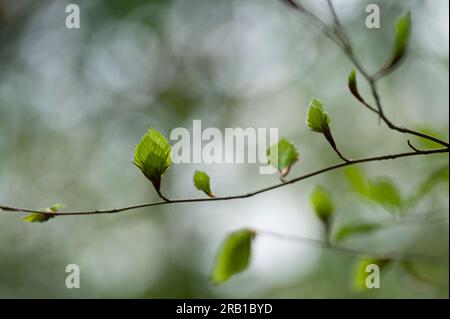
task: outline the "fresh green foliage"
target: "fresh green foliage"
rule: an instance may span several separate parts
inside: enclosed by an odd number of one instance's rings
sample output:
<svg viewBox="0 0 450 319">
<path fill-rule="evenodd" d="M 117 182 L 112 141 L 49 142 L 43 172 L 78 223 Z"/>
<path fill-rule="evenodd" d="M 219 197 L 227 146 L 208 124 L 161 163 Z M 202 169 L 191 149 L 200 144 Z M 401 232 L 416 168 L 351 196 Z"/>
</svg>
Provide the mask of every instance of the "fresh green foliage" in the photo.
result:
<svg viewBox="0 0 450 319">
<path fill-rule="evenodd" d="M 429 175 L 418 187 L 416 192 L 408 199 L 407 204 L 409 206 L 411 206 L 419 201 L 438 185 L 442 184 L 446 185 L 446 189 L 443 190 L 448 193 L 449 179 L 449 167 L 445 165 L 432 171 Z"/>
<path fill-rule="evenodd" d="M 193 178 L 194 184 L 197 189 L 202 191 L 207 195 L 210 197 L 214 197 L 214 196 L 211 191 L 210 184 L 210 179 L 209 175 L 202 171 L 195 171 Z"/>
<path fill-rule="evenodd" d="M 171 163 L 171 149 L 168 140 L 159 132 L 151 127 L 142 138 L 139 144 L 136 146 L 134 154 L 134 163 L 152 183 L 157 191 L 159 192 L 160 189 L 161 177 L 169 167 Z"/>
<path fill-rule="evenodd" d="M 268 148 L 267 153 L 268 158 L 268 162 L 279 171 L 281 176 L 284 177 L 289 173 L 290 169 L 294 163 L 298 161 L 299 157 L 299 154 L 294 144 L 290 142 L 287 139 L 283 138 L 277 143 Z"/>
<path fill-rule="evenodd" d="M 380 259 L 365 257 L 361 257 L 356 260 L 353 271 L 353 288 L 356 290 L 363 290 L 367 289 L 367 285 L 366 281 L 369 274 L 367 271 L 368 269 L 367 267 L 372 264 L 378 265 L 380 271 L 389 263 L 389 259 Z"/>
<path fill-rule="evenodd" d="M 390 209 L 391 208 L 402 208 L 402 198 L 398 189 L 390 179 L 386 177 L 373 179 L 371 180 L 366 178 L 360 169 L 354 167 L 346 169 L 346 176 L 354 191 L 367 198 Z"/>
<path fill-rule="evenodd" d="M 356 69 L 352 69 L 348 77 L 348 87 L 351 92 L 354 96 L 356 98 L 361 102 L 365 104 L 366 104 L 363 98 L 360 94 L 358 88 L 356 73 Z"/>
<path fill-rule="evenodd" d="M 251 242 L 255 235 L 254 231 L 247 229 L 243 229 L 229 234 L 225 241 L 223 242 L 216 260 L 210 279 L 214 284 L 220 284 L 228 280 L 232 276 L 246 269 L 249 265 L 251 253 Z"/>
<path fill-rule="evenodd" d="M 321 187 L 317 186 L 311 195 L 310 199 L 313 207 L 316 214 L 323 222 L 328 223 L 329 218 L 331 217 L 334 211 L 334 207 L 330 196 L 327 191 Z"/>
<path fill-rule="evenodd" d="M 384 66 L 380 72 L 381 74 L 385 74 L 394 69 L 397 64 L 404 56 L 407 50 L 408 45 L 411 31 L 411 15 L 409 11 L 399 18 L 396 23 L 395 28 L 396 36 L 395 43 L 395 47 L 391 57 L 388 63 Z"/>
<path fill-rule="evenodd" d="M 369 181 L 370 197 L 373 200 L 385 206 L 398 208 L 402 206 L 402 201 L 401 196 L 398 189 L 392 181 L 385 177 L 383 178 L 379 178 L 373 181 Z"/>
<path fill-rule="evenodd" d="M 309 106 L 307 112 L 307 124 L 310 130 L 321 133 L 325 133 L 330 131 L 329 126 L 331 119 L 328 113 L 324 111 L 323 105 L 322 101 L 316 98 L 312 98 Z"/>
<path fill-rule="evenodd" d="M 411 26 L 411 14 L 408 10 L 408 12 L 398 19 L 395 26 L 396 32 L 396 41 L 394 55 L 393 60 L 399 60 L 404 54 L 408 46 L 410 36 Z"/>
<path fill-rule="evenodd" d="M 364 175 L 362 171 L 358 168 L 354 166 L 352 167 L 348 167 L 345 171 L 345 172 L 347 179 L 350 183 L 354 191 L 360 194 L 365 196 L 369 196 L 369 186 L 365 176 Z"/>
<path fill-rule="evenodd" d="M 415 138 L 421 147 L 421 148 L 428 149 L 438 148 L 442 147 L 442 145 L 431 140 L 419 137 Z M 421 127 L 416 130 L 427 135 L 444 140 L 446 139 L 444 135 L 437 132 L 430 128 L 422 127 Z"/>
<path fill-rule="evenodd" d="M 35 222 L 42 223 L 47 221 L 50 219 L 56 217 L 48 214 L 34 213 L 32 213 L 22 218 L 23 221 L 35 223 Z M 45 210 L 50 213 L 55 213 L 57 212 L 65 206 L 62 204 L 55 204 L 50 207 L 46 209 Z"/>
<path fill-rule="evenodd" d="M 358 89 L 356 75 L 356 70 L 354 69 L 352 69 L 348 77 L 348 85 L 349 89 L 355 97 L 356 97 L 360 100 L 361 97 L 360 96 Z"/>
<path fill-rule="evenodd" d="M 365 234 L 370 233 L 379 229 L 382 225 L 374 223 L 360 223 L 362 224 L 351 225 L 347 225 L 340 228 L 337 232 L 335 236 L 335 240 L 337 241 L 341 241 L 345 239 L 350 236 L 360 234 Z"/>
</svg>

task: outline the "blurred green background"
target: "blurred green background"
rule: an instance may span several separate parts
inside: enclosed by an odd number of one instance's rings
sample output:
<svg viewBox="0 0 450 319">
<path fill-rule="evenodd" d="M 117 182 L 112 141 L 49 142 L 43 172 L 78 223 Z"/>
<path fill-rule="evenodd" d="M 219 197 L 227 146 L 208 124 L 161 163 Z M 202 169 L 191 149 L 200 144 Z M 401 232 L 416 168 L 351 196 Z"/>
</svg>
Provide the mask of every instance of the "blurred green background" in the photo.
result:
<svg viewBox="0 0 450 319">
<path fill-rule="evenodd" d="M 346 78 L 352 65 L 331 41 L 288 7 L 275 0 L 74 1 L 81 9 L 81 29 L 65 28 L 67 1 L 8 1 L 0 1 L 0 204 L 39 209 L 62 201 L 68 210 L 105 209 L 158 200 L 152 186 L 131 163 L 134 146 L 149 127 L 157 128 L 168 136 L 174 127 L 191 128 L 193 119 L 201 119 L 204 127 L 279 128 L 279 134 L 295 142 L 300 152 L 300 162 L 290 171 L 292 177 L 336 163 L 338 159 L 321 135 L 308 131 L 304 120 L 306 108 L 312 96 L 321 98 L 332 117 L 333 134 L 344 153 L 353 158 L 407 151 L 406 136 L 390 131 L 354 99 L 346 88 Z M 378 231 L 349 237 L 342 245 L 369 252 L 393 250 L 419 254 L 448 254 L 448 180 L 436 185 L 418 204 L 398 215 L 358 196 L 351 189 L 342 169 L 245 200 L 175 205 L 143 209 L 115 215 L 57 218 L 40 225 L 21 221 L 22 214 L 0 213 L 0 297 L 55 298 L 216 298 L 223 297 L 246 298 L 278 297 L 293 298 L 448 298 L 448 264 L 414 260 L 415 277 L 395 262 L 381 277 L 381 288 L 356 292 L 351 286 L 354 258 L 304 243 L 280 241 L 269 237 L 256 238 L 251 267 L 220 287 L 209 284 L 208 276 L 221 241 L 229 231 L 249 227 L 320 239 L 325 231 L 310 207 L 309 197 L 314 186 L 321 185 L 332 194 L 338 215 L 336 222 L 398 218 L 398 224 Z M 396 123 L 413 128 L 431 130 L 448 140 L 449 92 L 448 0 L 406 1 L 339 1 L 334 3 L 363 63 L 373 72 L 386 61 L 393 47 L 395 18 L 411 8 L 413 27 L 409 57 L 398 70 L 380 82 L 380 91 L 387 115 Z M 235 195 L 279 182 L 275 175 L 258 175 L 258 164 L 178 164 L 171 167 L 163 181 L 163 191 L 171 198 L 202 196 L 192 185 L 192 173 L 197 169 L 206 170 L 211 177 L 213 191 L 219 195 Z M 360 167 L 369 177 L 389 177 L 405 199 L 416 192 L 420 184 L 437 168 L 448 167 L 448 154 L 365 164 Z M 377 3 L 381 9 L 381 29 L 365 29 L 366 4 Z M 81 289 L 65 288 L 66 264 L 77 263 L 81 270 Z M 330 22 L 325 1 L 306 1 L 306 6 Z M 361 79 L 361 92 L 368 96 L 369 92 Z"/>
</svg>

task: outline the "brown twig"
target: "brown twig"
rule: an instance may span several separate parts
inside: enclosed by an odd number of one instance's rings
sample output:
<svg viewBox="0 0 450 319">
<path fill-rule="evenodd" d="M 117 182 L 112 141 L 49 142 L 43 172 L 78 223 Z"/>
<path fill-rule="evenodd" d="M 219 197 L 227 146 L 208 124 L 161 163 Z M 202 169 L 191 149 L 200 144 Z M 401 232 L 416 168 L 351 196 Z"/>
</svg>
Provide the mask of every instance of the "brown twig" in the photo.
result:
<svg viewBox="0 0 450 319">
<path fill-rule="evenodd" d="M 357 164 L 377 161 L 381 161 L 414 156 L 436 154 L 449 152 L 449 148 L 441 148 L 437 149 L 424 150 L 421 152 L 410 152 L 391 154 L 379 156 L 356 159 L 326 167 L 295 178 L 286 180 L 283 182 L 248 193 L 244 194 L 229 196 L 206 198 L 167 199 L 167 200 L 157 202 L 141 204 L 119 208 L 104 210 L 78 211 L 49 213 L 49 212 L 30 209 L 20 208 L 3 205 L 0 205 L 0 210 L 7 212 L 20 212 L 37 213 L 55 216 L 93 215 L 117 213 L 133 210 L 141 208 L 173 204 L 200 202 L 223 201 L 228 200 L 243 199 L 247 198 L 295 183 L 308 178 L 330 171 L 344 167 Z"/>
</svg>

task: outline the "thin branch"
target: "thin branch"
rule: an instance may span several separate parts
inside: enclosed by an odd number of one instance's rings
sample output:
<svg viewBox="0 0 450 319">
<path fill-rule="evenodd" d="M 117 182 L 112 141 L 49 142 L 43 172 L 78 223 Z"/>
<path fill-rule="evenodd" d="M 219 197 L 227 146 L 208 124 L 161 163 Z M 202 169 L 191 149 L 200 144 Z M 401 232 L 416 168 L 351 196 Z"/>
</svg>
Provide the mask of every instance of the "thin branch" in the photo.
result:
<svg viewBox="0 0 450 319">
<path fill-rule="evenodd" d="M 264 230 L 252 229 L 255 231 L 256 235 L 272 237 L 278 239 L 290 242 L 298 242 L 316 246 L 320 248 L 344 254 L 354 258 L 365 258 L 369 257 L 373 258 L 394 260 L 398 261 L 402 261 L 414 259 L 419 259 L 427 261 L 448 263 L 448 256 L 440 255 L 426 255 L 409 253 L 409 254 L 394 252 L 393 251 L 387 252 L 374 252 L 360 251 L 360 250 L 333 245 L 326 241 L 303 236 L 293 235 Z"/>
<path fill-rule="evenodd" d="M 166 202 L 170 202 L 171 200 L 163 195 L 161 191 L 160 190 L 156 190 L 159 197 Z"/>
<path fill-rule="evenodd" d="M 371 111 L 377 114 L 379 114 L 378 110 L 373 107 L 363 99 L 358 99 L 361 103 Z"/>
<path fill-rule="evenodd" d="M 335 29 L 330 28 L 326 23 L 317 16 L 310 11 L 305 8 L 297 2 L 293 0 L 280 0 L 287 3 L 289 7 L 295 10 L 309 19 L 311 23 L 333 42 L 338 46 L 345 52 L 347 50 L 345 45 L 340 38 L 335 32 Z"/>
<path fill-rule="evenodd" d="M 381 77 L 374 75 L 370 75 L 361 64 L 358 58 L 354 53 L 349 39 L 348 38 L 335 10 L 331 0 L 327 0 L 331 13 L 332 13 L 335 25 L 335 32 L 338 36 L 338 38 L 334 37 L 334 34 L 330 32 L 330 27 L 314 14 L 303 7 L 297 4 L 298 8 L 291 5 L 292 7 L 306 16 L 315 21 L 315 25 L 340 48 L 347 57 L 354 65 L 363 76 L 369 84 L 376 104 L 376 109 L 366 102 L 360 100 L 367 108 L 379 115 L 382 120 L 386 123 L 389 128 L 397 131 L 403 133 L 418 136 L 435 142 L 445 147 L 450 147 L 449 143 L 438 138 L 410 129 L 402 127 L 396 125 L 385 115 L 377 89 L 375 82 Z M 292 0 L 288 2 L 293 2 Z"/>
<path fill-rule="evenodd" d="M 92 215 L 117 213 L 148 207 L 159 206 L 171 204 L 219 201 L 242 199 L 248 198 L 266 192 L 292 184 L 293 184 L 305 179 L 347 166 L 368 162 L 381 161 L 414 156 L 435 154 L 444 153 L 449 153 L 449 148 L 441 148 L 437 149 L 424 150 L 421 152 L 410 152 L 391 154 L 379 156 L 356 159 L 326 167 L 298 177 L 267 187 L 251 192 L 245 194 L 229 196 L 208 198 L 194 198 L 178 199 L 148 203 L 112 209 L 106 210 L 80 211 L 48 213 L 50 212 L 36 210 L 12 207 L 4 205 L 0 205 L 0 210 L 7 212 L 19 212 L 38 213 L 46 215 L 59 216 Z"/>
<path fill-rule="evenodd" d="M 329 7 L 332 14 L 335 26 L 335 30 L 338 36 L 348 50 L 352 51 L 352 47 L 349 38 L 340 22 L 339 18 L 333 5 L 331 0 L 327 0 L 327 3 Z"/>
<path fill-rule="evenodd" d="M 410 148 L 416 152 L 420 153 L 424 151 L 424 150 L 419 149 L 414 146 L 409 139 L 408 141 L 407 139 L 407 143 Z"/>
<path fill-rule="evenodd" d="M 345 157 L 338 148 L 334 140 L 334 139 L 330 129 L 326 130 L 323 133 L 326 139 L 329 143 L 335 152 L 342 160 L 346 162 L 350 162 L 351 160 Z"/>
<path fill-rule="evenodd" d="M 332 146 L 334 151 L 335 151 L 338 156 L 344 161 L 346 162 L 350 162 L 351 160 L 345 157 L 337 147 L 338 146 Z"/>
<path fill-rule="evenodd" d="M 380 116 L 390 129 L 395 130 L 402 133 L 413 135 L 427 139 L 435 142 L 439 144 L 448 148 L 449 147 L 449 143 L 442 140 L 438 138 L 413 130 L 395 125 L 384 113 L 380 97 L 377 89 L 375 80 L 371 79 L 369 81 L 370 88 L 378 109 Z"/>
</svg>

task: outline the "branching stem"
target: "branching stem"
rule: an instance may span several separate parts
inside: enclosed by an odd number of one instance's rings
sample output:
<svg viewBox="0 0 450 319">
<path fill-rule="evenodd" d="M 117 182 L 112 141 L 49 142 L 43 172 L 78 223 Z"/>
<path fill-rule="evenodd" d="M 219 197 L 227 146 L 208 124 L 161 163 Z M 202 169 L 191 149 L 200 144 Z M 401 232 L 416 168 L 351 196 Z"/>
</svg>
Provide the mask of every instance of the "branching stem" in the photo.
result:
<svg viewBox="0 0 450 319">
<path fill-rule="evenodd" d="M 220 201 L 240 199 L 244 199 L 279 188 L 284 187 L 290 184 L 293 184 L 305 179 L 347 166 L 369 162 L 382 161 L 406 157 L 444 153 L 449 153 L 449 148 L 440 148 L 436 149 L 425 150 L 418 152 L 414 151 L 410 152 L 391 154 L 379 156 L 356 159 L 326 167 L 298 177 L 284 180 L 283 182 L 248 193 L 238 195 L 207 198 L 167 199 L 163 201 L 142 204 L 113 209 L 103 210 L 81 211 L 51 213 L 44 211 L 12 207 L 4 205 L 0 205 L 0 209 L 6 212 L 20 212 L 37 213 L 55 216 L 93 215 L 117 213 L 133 210 L 141 208 L 173 204 L 186 203 L 203 202 Z"/>
</svg>

